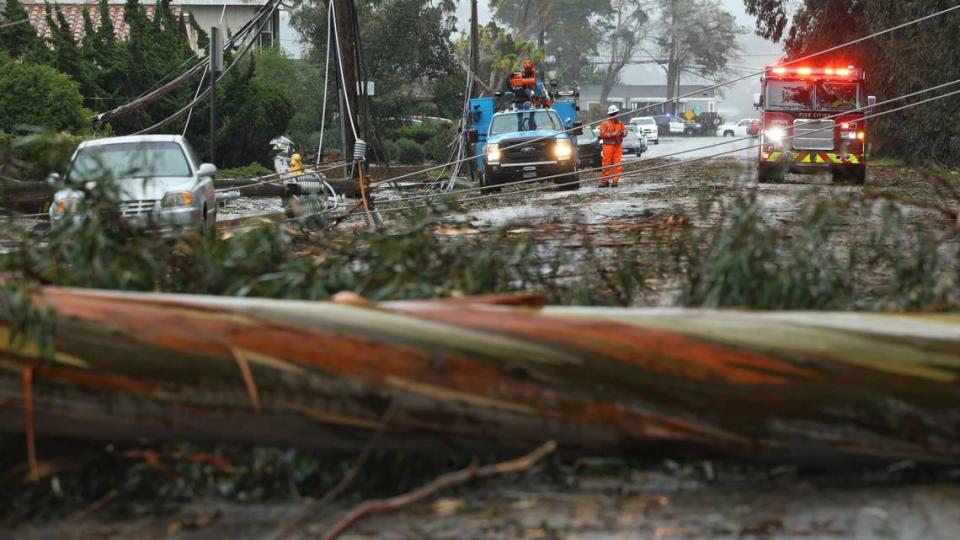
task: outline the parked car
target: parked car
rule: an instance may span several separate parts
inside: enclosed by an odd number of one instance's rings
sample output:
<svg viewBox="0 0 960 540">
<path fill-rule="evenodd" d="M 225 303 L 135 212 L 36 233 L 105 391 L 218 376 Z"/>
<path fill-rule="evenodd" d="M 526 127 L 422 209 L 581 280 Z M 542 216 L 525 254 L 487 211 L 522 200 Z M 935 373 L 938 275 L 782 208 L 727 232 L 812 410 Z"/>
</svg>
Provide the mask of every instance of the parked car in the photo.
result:
<svg viewBox="0 0 960 540">
<path fill-rule="evenodd" d="M 654 144 L 659 144 L 659 132 L 657 124 L 654 118 L 648 116 L 646 117 L 636 117 L 630 120 L 630 124 L 639 135 L 645 135 L 648 142 L 652 142 Z"/>
<path fill-rule="evenodd" d="M 694 136 L 703 135 L 703 126 L 698 122 L 692 121 L 688 121 L 683 123 L 683 134 L 687 136 Z"/>
<path fill-rule="evenodd" d="M 578 158 L 578 169 L 596 168 L 602 166 L 602 146 L 597 134 L 592 130 L 585 130 L 583 134 L 576 137 L 577 152 Z"/>
<path fill-rule="evenodd" d="M 216 196 L 212 178 L 218 171 L 214 165 L 200 162 L 184 137 L 177 135 L 142 135 L 99 139 L 81 143 L 73 155 L 66 177 L 66 187 L 56 192 L 49 211 L 51 222 L 55 223 L 68 217 L 71 213 L 83 211 L 83 192 L 77 188 L 85 183 L 101 181 L 108 178 L 118 182 L 121 199 L 119 203 L 122 218 L 135 228 L 155 230 L 166 236 L 176 236 L 187 230 L 196 230 L 204 235 L 213 234 L 216 226 Z M 47 179 L 50 183 L 59 184 L 60 176 L 54 173 Z"/>
<path fill-rule="evenodd" d="M 716 136 L 721 137 L 745 137 L 753 135 L 749 131 L 752 126 L 756 126 L 756 133 L 759 132 L 759 119 L 743 119 L 736 123 L 725 123 L 719 126 L 716 131 Z"/>
<path fill-rule="evenodd" d="M 647 150 L 647 144 L 645 138 L 638 136 L 636 132 L 632 130 L 628 130 L 627 136 L 623 139 L 623 154 L 625 157 L 630 156 L 634 156 L 639 157 Z"/>
<path fill-rule="evenodd" d="M 660 136 L 669 135 L 680 135 L 684 133 L 684 123 L 678 117 L 671 115 L 658 115 L 653 117 L 658 127 L 659 133 Z"/>
</svg>

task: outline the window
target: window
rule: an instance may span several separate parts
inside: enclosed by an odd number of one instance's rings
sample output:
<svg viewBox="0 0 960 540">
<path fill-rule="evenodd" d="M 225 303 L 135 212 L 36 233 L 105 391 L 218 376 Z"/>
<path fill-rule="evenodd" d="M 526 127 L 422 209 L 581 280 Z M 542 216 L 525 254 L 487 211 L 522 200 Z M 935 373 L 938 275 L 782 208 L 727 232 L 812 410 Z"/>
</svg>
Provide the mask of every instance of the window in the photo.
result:
<svg viewBox="0 0 960 540">
<path fill-rule="evenodd" d="M 538 111 L 524 112 L 520 112 L 498 115 L 493 118 L 490 130 L 490 135 L 496 135 L 519 131 L 549 130 L 562 131 L 563 127 L 556 113 L 549 111 Z"/>
<path fill-rule="evenodd" d="M 70 181 L 82 181 L 106 178 L 118 179 L 168 177 L 192 177 L 192 171 L 188 161 L 179 144 L 172 142 L 135 142 L 129 143 L 107 144 L 87 147 L 79 151 L 71 167 L 68 177 Z"/>
<path fill-rule="evenodd" d="M 259 44 L 261 48 L 269 48 L 273 46 L 273 32 L 269 31 L 262 31 L 259 36 Z"/>
<path fill-rule="evenodd" d="M 814 87 L 812 82 L 808 81 L 777 81 L 768 81 L 766 91 L 766 107 L 773 109 L 812 109 L 813 105 Z"/>
<path fill-rule="evenodd" d="M 836 82 L 822 82 L 818 84 L 817 97 L 819 109 L 824 110 L 830 110 L 843 111 L 856 109 L 858 106 L 858 86 L 856 83 Z"/>
<path fill-rule="evenodd" d="M 184 140 L 184 146 L 186 150 L 188 156 L 194 167 L 198 169 L 201 164 L 201 161 L 198 155 L 192 146 L 188 141 Z"/>
</svg>

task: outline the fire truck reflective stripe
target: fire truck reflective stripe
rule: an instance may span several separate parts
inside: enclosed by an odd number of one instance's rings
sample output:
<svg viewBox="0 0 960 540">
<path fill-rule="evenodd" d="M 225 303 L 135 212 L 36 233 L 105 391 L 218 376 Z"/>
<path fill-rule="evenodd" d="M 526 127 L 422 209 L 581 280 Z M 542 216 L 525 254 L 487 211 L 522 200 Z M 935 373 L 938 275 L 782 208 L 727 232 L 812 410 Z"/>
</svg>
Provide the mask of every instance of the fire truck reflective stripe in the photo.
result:
<svg viewBox="0 0 960 540">
<path fill-rule="evenodd" d="M 803 164 L 835 164 L 839 165 L 844 164 L 849 164 L 858 165 L 862 163 L 862 158 L 853 154 L 842 155 L 832 152 L 791 152 L 773 151 L 761 154 L 761 160 L 765 162 L 778 163 L 789 162 Z"/>
</svg>

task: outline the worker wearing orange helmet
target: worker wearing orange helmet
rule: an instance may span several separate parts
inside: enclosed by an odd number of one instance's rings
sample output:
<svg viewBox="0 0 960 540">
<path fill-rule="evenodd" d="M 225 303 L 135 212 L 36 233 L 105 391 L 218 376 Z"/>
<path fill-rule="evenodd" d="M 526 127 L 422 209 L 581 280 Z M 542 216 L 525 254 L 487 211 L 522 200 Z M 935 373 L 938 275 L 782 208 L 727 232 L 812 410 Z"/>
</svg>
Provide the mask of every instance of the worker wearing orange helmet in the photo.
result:
<svg viewBox="0 0 960 540">
<path fill-rule="evenodd" d="M 616 105 L 611 105 L 608 110 L 608 118 L 599 125 L 599 137 L 602 143 L 602 173 L 599 187 L 618 186 L 623 171 L 622 166 L 622 158 L 623 152 L 622 143 L 627 134 L 627 128 L 618 118 L 620 111 Z"/>
</svg>

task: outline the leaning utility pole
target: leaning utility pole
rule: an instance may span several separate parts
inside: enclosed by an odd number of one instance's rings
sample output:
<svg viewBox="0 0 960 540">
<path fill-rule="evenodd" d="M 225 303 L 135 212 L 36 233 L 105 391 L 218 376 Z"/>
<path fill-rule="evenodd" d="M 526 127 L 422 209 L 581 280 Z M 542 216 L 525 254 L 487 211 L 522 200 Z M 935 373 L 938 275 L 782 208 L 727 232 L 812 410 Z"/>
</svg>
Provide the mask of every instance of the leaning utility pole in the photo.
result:
<svg viewBox="0 0 960 540">
<path fill-rule="evenodd" d="M 471 0 L 470 45 L 470 55 L 468 97 L 472 98 L 478 95 L 479 50 L 480 46 L 478 20 L 478 0 Z M 466 130 L 472 125 L 472 121 L 469 117 L 469 102 L 462 113 L 467 116 L 461 122 L 462 129 L 461 138 L 465 156 L 474 157 L 474 145 L 468 142 Z M 468 168 L 471 180 L 476 182 L 478 174 L 475 160 L 471 159 L 468 163 Z"/>
<path fill-rule="evenodd" d="M 470 71 L 471 71 L 470 96 L 477 96 L 477 79 L 479 67 L 479 40 L 478 17 L 478 0 L 471 0 L 471 15 L 470 38 Z"/>
<path fill-rule="evenodd" d="M 340 109 L 343 158 L 348 163 L 352 161 L 355 141 L 354 129 L 359 127 L 358 72 L 355 29 L 353 23 L 352 15 L 355 9 L 354 0 L 331 0 L 334 8 L 333 21 L 336 29 L 335 44 L 338 53 L 334 55 L 338 76 L 338 84 L 341 89 Z"/>
</svg>

